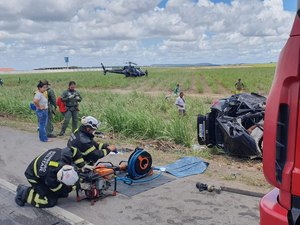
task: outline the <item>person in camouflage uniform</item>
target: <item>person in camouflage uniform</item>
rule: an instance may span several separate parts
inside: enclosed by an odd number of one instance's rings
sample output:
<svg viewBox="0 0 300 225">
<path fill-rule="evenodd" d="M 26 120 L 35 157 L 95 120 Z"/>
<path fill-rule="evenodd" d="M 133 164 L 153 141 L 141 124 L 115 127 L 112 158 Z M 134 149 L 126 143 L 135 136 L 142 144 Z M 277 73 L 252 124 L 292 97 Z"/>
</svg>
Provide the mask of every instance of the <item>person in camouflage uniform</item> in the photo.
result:
<svg viewBox="0 0 300 225">
<path fill-rule="evenodd" d="M 244 85 L 241 81 L 241 79 L 238 79 L 238 81 L 236 84 L 235 82 L 236 94 L 238 94 L 242 93 L 244 89 Z"/>
<path fill-rule="evenodd" d="M 48 139 L 49 138 L 53 138 L 57 136 L 54 133 L 53 135 L 54 127 L 52 121 L 55 114 L 55 112 L 57 107 L 56 102 L 56 96 L 54 90 L 49 87 L 50 83 L 46 80 L 43 80 L 45 81 L 41 81 L 46 85 L 47 85 L 47 89 L 48 107 L 48 119 L 46 129 Z"/>
<path fill-rule="evenodd" d="M 79 106 L 79 102 L 81 102 L 82 98 L 80 94 L 76 89 L 75 91 L 76 86 L 76 82 L 74 81 L 70 81 L 69 84 L 69 88 L 63 92 L 61 96 L 61 100 L 65 103 L 67 110 L 64 114 L 64 121 L 59 136 L 63 136 L 65 132 L 71 118 L 72 118 L 72 132 L 73 132 L 77 129 L 78 125 L 78 116 Z"/>
</svg>

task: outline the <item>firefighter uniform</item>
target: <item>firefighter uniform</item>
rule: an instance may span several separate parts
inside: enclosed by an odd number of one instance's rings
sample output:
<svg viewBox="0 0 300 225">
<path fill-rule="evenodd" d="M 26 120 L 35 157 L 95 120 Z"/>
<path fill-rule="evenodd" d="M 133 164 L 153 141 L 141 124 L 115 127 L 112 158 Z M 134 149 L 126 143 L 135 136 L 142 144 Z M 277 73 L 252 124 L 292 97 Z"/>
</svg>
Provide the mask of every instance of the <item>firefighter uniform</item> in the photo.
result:
<svg viewBox="0 0 300 225">
<path fill-rule="evenodd" d="M 81 152 L 83 158 L 86 162 L 90 164 L 94 164 L 97 160 L 104 157 L 111 152 L 110 151 L 107 147 L 109 146 L 108 144 L 98 143 L 97 142 L 93 140 L 94 136 L 94 135 L 87 132 L 86 132 L 85 128 L 82 124 L 78 129 L 76 129 L 74 133 L 72 133 L 67 145 L 71 148 L 75 148 Z"/>
<path fill-rule="evenodd" d="M 52 207 L 56 205 L 58 198 L 63 197 L 67 197 L 68 193 L 72 191 L 72 187 L 66 185 L 62 183 L 57 180 L 57 172 L 65 165 L 70 165 L 75 164 L 78 168 L 82 168 L 85 164 L 83 159 L 80 153 L 77 149 L 73 148 L 66 148 L 62 149 L 56 148 L 49 150 L 37 157 L 33 160 L 25 171 L 25 175 L 28 181 L 31 185 L 31 187 L 22 188 L 17 195 L 21 196 L 21 200 L 38 208 Z"/>
</svg>

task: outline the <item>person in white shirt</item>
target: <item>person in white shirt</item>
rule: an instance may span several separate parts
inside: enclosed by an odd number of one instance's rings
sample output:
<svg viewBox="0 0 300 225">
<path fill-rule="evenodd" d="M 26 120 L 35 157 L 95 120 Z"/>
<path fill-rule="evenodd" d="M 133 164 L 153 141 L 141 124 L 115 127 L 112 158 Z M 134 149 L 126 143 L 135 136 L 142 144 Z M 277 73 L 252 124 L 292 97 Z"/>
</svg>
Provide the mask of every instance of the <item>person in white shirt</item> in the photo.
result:
<svg viewBox="0 0 300 225">
<path fill-rule="evenodd" d="M 175 102 L 175 105 L 179 106 L 178 107 L 178 109 L 179 115 L 183 115 L 184 116 L 186 114 L 185 105 L 184 93 L 182 92 L 180 92 L 179 97 L 178 96 Z"/>
</svg>

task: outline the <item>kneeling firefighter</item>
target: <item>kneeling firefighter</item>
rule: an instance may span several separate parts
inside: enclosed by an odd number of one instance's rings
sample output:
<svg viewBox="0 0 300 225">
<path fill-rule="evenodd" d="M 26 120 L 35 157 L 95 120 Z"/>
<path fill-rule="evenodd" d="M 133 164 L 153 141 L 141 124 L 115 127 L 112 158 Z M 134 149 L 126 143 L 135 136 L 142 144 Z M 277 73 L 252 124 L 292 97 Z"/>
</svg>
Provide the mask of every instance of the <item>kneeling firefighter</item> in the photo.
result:
<svg viewBox="0 0 300 225">
<path fill-rule="evenodd" d="M 112 151 L 113 152 L 117 152 L 115 145 L 110 145 L 106 143 L 99 143 L 94 140 L 95 135 L 94 135 L 97 129 L 100 125 L 100 123 L 98 120 L 91 116 L 86 116 L 88 117 L 82 117 L 81 122 L 81 126 L 76 130 L 72 134 L 69 140 L 68 141 L 68 147 L 76 148 L 76 149 L 80 151 L 82 155 L 84 160 L 89 164 L 94 164 L 99 159 L 104 157 Z"/>
<path fill-rule="evenodd" d="M 56 205 L 59 198 L 68 197 L 68 194 L 72 191 L 75 184 L 78 180 L 78 175 L 73 166 L 75 164 L 78 168 L 82 168 L 85 164 L 83 159 L 77 149 L 67 148 L 61 149 L 57 148 L 55 149 L 51 149 L 37 157 L 30 163 L 25 172 L 26 177 L 31 186 L 20 185 L 17 187 L 17 191 L 15 201 L 19 206 L 23 206 L 27 203 L 39 208 L 43 208 L 52 207 Z"/>
</svg>

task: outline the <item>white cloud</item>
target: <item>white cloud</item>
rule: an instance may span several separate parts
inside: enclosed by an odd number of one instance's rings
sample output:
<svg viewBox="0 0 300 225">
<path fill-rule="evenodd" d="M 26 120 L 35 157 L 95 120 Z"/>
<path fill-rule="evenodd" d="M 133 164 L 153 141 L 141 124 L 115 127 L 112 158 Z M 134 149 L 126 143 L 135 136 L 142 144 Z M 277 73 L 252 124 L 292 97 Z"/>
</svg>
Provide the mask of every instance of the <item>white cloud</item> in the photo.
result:
<svg viewBox="0 0 300 225">
<path fill-rule="evenodd" d="M 199 62 L 226 63 L 275 61 L 289 34 L 294 17 L 294 13 L 284 11 L 282 0 L 232 0 L 231 4 L 219 3 L 213 3 L 208 0 L 201 0 L 196 3 L 191 0 L 169 0 L 164 9 L 158 8 L 159 0 L 142 1 L 138 0 L 93 0 L 89 1 L 73 0 L 47 0 L 43 1 L 33 0 L 24 1 L 18 0 L 12 0 L 0 3 L 0 67 L 13 67 L 19 69 L 29 69 L 37 67 L 63 65 L 63 56 L 69 55 L 71 61 L 80 66 L 94 65 L 99 66 L 99 57 L 106 64 L 122 63 L 129 60 L 148 65 L 154 63 L 194 63 Z M 148 40 L 145 46 L 143 40 Z"/>
</svg>

